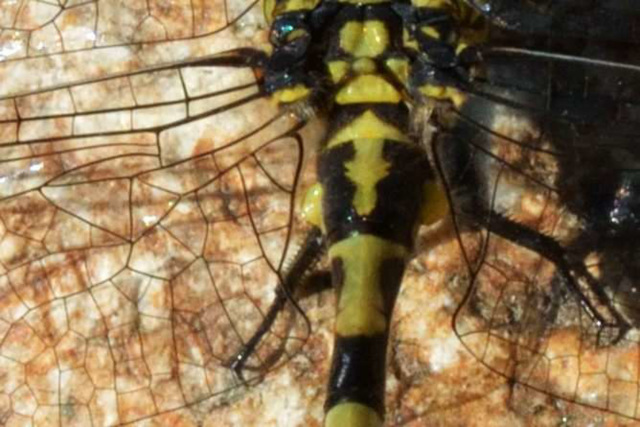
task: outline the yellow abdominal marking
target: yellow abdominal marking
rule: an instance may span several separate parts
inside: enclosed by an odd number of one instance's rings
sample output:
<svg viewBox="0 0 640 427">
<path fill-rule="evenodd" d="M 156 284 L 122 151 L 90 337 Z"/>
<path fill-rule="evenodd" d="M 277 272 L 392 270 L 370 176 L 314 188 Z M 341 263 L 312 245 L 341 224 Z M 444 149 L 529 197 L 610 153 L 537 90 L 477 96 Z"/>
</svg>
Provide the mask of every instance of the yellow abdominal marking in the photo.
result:
<svg viewBox="0 0 640 427">
<path fill-rule="evenodd" d="M 401 142 L 412 142 L 407 136 L 397 128 L 389 124 L 378 118 L 376 114 L 369 109 L 348 124 L 344 126 L 337 132 L 333 135 L 327 143 L 328 148 L 336 146 L 340 144 L 360 139 L 383 139 Z"/>
<path fill-rule="evenodd" d="M 374 410 L 367 406 L 359 403 L 351 402 L 345 402 L 334 406 L 326 415 L 324 425 L 326 427 L 380 427 L 383 425 L 383 421 L 380 417 Z"/>
<path fill-rule="evenodd" d="M 345 163 L 346 171 L 346 176 L 355 184 L 356 189 L 353 201 L 353 205 L 359 215 L 367 215 L 371 213 L 375 207 L 377 202 L 377 193 L 376 184 L 388 175 L 391 164 L 383 158 L 384 139 L 362 139 L 353 141 L 355 152 L 355 159 Z"/>
<path fill-rule="evenodd" d="M 389 45 L 389 36 L 387 28 L 384 22 L 380 21 L 371 21 L 359 22 L 353 21 L 345 24 L 340 31 L 340 47 L 347 53 L 356 58 L 363 57 L 375 58 L 383 53 Z"/>
<path fill-rule="evenodd" d="M 394 258 L 402 260 L 408 256 L 408 250 L 403 246 L 372 235 L 362 234 L 354 235 L 331 246 L 329 250 L 329 255 L 332 260 L 338 258 L 342 259 L 343 280 L 338 303 L 338 312 L 336 320 L 336 333 L 342 336 L 356 336 L 360 335 L 371 336 L 385 332 L 387 328 L 387 319 L 384 313 L 384 300 L 381 287 L 383 285 L 380 280 L 381 266 L 385 260 Z"/>
</svg>

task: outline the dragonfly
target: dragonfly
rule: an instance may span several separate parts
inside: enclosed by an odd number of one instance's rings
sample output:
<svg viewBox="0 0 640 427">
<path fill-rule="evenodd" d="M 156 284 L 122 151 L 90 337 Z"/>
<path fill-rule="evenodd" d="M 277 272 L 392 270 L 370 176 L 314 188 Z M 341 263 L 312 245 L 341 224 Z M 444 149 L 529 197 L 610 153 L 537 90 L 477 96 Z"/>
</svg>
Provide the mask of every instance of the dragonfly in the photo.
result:
<svg viewBox="0 0 640 427">
<path fill-rule="evenodd" d="M 105 425 L 163 424 L 226 425 L 242 417 L 245 424 L 309 425 L 322 423 L 325 367 L 330 351 L 331 296 L 325 294 L 290 302 L 251 360 L 243 383 L 228 367 L 228 361 L 244 347 L 270 308 L 305 226 L 296 216 L 302 187 L 309 180 L 312 149 L 302 148 L 322 132 L 314 128 L 298 130 L 295 115 L 276 110 L 260 90 L 255 69 L 230 62 L 225 53 L 258 46 L 267 49 L 267 25 L 257 2 L 223 1 L 196 7 L 190 2 L 130 7 L 106 0 L 53 6 L 22 1 L 6 6 L 2 46 L 2 164 L 2 305 L 3 334 L 0 349 L 5 396 L 2 417 L 6 424 Z M 454 217 L 443 225 L 423 231 L 396 308 L 390 362 L 392 368 L 388 422 L 399 425 L 460 422 L 461 412 L 475 421 L 481 408 L 495 424 L 512 421 L 545 423 L 623 420 L 634 417 L 634 364 L 626 363 L 637 351 L 626 334 L 620 343 L 579 353 L 588 342 L 575 333 L 575 325 L 560 327 L 561 315 L 547 313 L 558 325 L 552 334 L 545 320 L 526 317 L 530 301 L 571 300 L 557 278 L 557 267 L 535 252 L 491 234 L 491 220 L 481 231 L 456 229 Z M 567 242 L 579 232 L 578 220 L 551 196 L 542 178 L 523 173 L 509 181 L 509 169 L 488 180 L 497 205 L 515 215 L 517 201 L 520 222 Z M 557 165 L 554 155 L 523 156 L 512 136 L 496 156 L 517 169 L 552 174 Z M 469 3 L 509 29 L 527 9 L 506 1 Z M 506 117 L 499 130 L 524 140 L 536 131 L 527 118 Z M 551 365 L 542 384 L 530 366 L 543 335 Z M 583 315 L 585 323 L 594 323 L 586 308 L 575 302 L 564 305 Z M 505 362 L 517 360 L 530 369 L 525 376 Z M 497 345 L 477 332 L 493 329 Z M 612 67 L 590 61 L 594 74 Z M 535 327 L 528 334 L 517 330 L 525 325 Z M 629 404 L 617 404 L 618 396 L 627 396 Z M 268 380 L 251 388 L 253 378 Z M 528 57 L 525 50 L 508 54 Z M 566 349 L 551 347 L 568 342 Z M 534 24 L 526 30 L 536 36 Z M 626 372 L 614 373 L 617 364 Z"/>
</svg>

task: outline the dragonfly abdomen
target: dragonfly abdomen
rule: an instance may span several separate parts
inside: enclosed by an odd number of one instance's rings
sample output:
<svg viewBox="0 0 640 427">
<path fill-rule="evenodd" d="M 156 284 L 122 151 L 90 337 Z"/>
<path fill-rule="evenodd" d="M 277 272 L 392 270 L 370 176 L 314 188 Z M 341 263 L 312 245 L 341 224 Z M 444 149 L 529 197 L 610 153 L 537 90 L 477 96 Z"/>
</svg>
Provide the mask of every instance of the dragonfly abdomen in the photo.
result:
<svg viewBox="0 0 640 427">
<path fill-rule="evenodd" d="M 384 409 L 385 359 L 390 317 L 413 241 L 413 233 L 418 223 L 423 184 L 427 178 L 428 165 L 423 152 L 414 144 L 381 138 L 363 138 L 343 142 L 336 146 L 329 146 L 322 152 L 319 163 L 319 181 L 323 188 L 324 226 L 328 242 L 333 281 L 338 294 L 338 304 L 335 331 L 335 344 L 326 404 L 328 425 L 356 425 L 353 417 L 382 420 Z M 361 120 L 380 120 L 373 111 L 367 110 L 360 116 Z"/>
</svg>

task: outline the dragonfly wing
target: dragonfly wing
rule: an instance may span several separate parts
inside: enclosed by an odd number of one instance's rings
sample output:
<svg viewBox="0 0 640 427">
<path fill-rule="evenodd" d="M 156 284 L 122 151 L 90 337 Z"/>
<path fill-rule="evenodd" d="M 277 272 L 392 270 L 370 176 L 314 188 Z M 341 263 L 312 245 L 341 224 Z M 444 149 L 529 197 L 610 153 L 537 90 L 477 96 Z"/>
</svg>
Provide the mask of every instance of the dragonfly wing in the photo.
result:
<svg viewBox="0 0 640 427">
<path fill-rule="evenodd" d="M 640 279 L 633 265 L 638 256 L 633 232 L 624 232 L 633 220 L 632 216 L 619 216 L 616 202 L 627 209 L 638 198 L 636 186 L 640 156 L 636 145 L 640 134 L 640 122 L 636 113 L 640 60 L 635 39 L 603 38 L 595 34 L 584 34 L 575 40 L 560 40 L 560 34 L 551 33 L 546 48 L 560 55 L 545 55 L 528 45 L 519 54 L 489 47 L 482 66 L 485 73 L 468 88 L 469 104 L 454 113 L 457 123 L 440 149 L 454 201 L 454 211 L 461 227 L 463 248 L 469 259 L 467 276 L 471 284 L 455 317 L 456 334 L 479 360 L 517 385 L 525 385 L 552 396 L 630 418 L 637 418 L 637 324 L 637 305 L 628 292 Z M 518 32 L 512 37 L 496 35 L 498 45 L 518 47 Z M 456 147 L 466 147 L 462 162 L 455 165 Z M 485 206 L 479 210 L 468 209 L 479 204 Z M 557 16 L 550 12 L 546 16 L 553 21 Z M 518 227 L 506 227 L 504 219 Z"/>
<path fill-rule="evenodd" d="M 34 408 L 3 411 L 3 422 L 12 423 L 50 417 L 62 425 L 118 425 L 147 420 L 170 425 L 181 421 L 193 426 L 216 414 L 211 409 L 230 400 L 242 384 L 227 366 L 263 320 L 279 286 L 285 258 L 290 252 L 294 205 L 304 156 L 298 131 L 302 123 L 293 115 L 280 112 L 262 95 L 254 69 L 239 66 L 237 52 L 208 54 L 211 63 L 133 66 L 120 58 L 120 67 L 94 73 L 92 57 L 107 58 L 119 48 L 139 57 L 153 43 L 155 52 L 163 49 L 159 40 L 136 31 L 115 40 L 97 24 L 95 30 L 103 45 L 67 46 L 38 58 L 30 50 L 3 63 L 3 73 L 11 78 L 13 88 L 3 87 L 0 175 L 1 261 L 0 292 L 2 328 L 0 363 L 11 397 Z M 275 363 L 288 361 L 304 344 L 309 329 L 292 306 L 285 309 L 246 364 L 245 380 L 262 377 Z M 238 30 L 236 18 L 248 16 L 234 3 L 217 27 L 206 29 L 194 24 L 193 33 L 163 35 L 163 41 L 193 45 L 202 37 L 224 45 L 224 35 Z M 54 64 L 55 82 L 35 77 L 35 87 L 18 80 L 18 70 L 32 61 L 72 64 L 66 60 L 83 57 L 89 69 L 72 76 Z M 34 34 L 60 22 L 53 17 L 26 30 Z M 193 15 L 220 13 L 213 5 Z M 139 18 L 139 27 L 147 27 L 147 20 Z M 96 9 L 105 3 L 92 2 Z"/>
</svg>

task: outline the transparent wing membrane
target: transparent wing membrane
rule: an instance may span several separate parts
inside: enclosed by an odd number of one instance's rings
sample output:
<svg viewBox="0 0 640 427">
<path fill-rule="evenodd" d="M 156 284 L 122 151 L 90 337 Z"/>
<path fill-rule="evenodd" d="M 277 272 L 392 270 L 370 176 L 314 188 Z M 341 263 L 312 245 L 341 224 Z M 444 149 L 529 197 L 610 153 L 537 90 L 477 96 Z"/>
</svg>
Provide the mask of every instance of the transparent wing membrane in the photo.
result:
<svg viewBox="0 0 640 427">
<path fill-rule="evenodd" d="M 169 4 L 158 2 L 142 2 L 123 6 L 116 2 L 92 0 L 81 2 L 60 2 L 56 4 L 49 2 L 15 1 L 3 5 L 2 23 L 3 41 L 2 60 L 9 60 L 84 51 L 119 46 L 124 47 L 128 50 L 142 46 L 170 41 L 189 41 L 232 30 L 231 25 L 243 16 L 258 3 L 254 0 L 242 0 L 231 3 L 223 0 L 204 2 L 176 2 Z M 259 15 L 254 15 L 253 24 L 257 23 Z"/>
<path fill-rule="evenodd" d="M 114 1 L 92 0 L 83 2 L 61 2 L 56 4 L 44 2 L 20 1 L 3 4 L 0 28 L 2 48 L 0 52 L 0 77 L 3 81 L 2 94 L 31 91 L 86 80 L 93 80 L 107 75 L 124 74 L 143 68 L 206 56 L 241 47 L 263 45 L 265 41 L 259 35 L 264 23 L 256 0 L 230 2 L 223 0 L 208 2 L 147 2 L 122 4 Z"/>
<path fill-rule="evenodd" d="M 252 68 L 237 66 L 236 53 L 209 55 L 208 65 L 167 65 L 90 79 L 54 76 L 52 86 L 36 81 L 37 91 L 9 78 L 1 103 L 0 190 L 1 245 L 0 312 L 1 322 L 0 361 L 3 393 L 14 403 L 1 409 L 3 425 L 121 425 L 139 422 L 198 425 L 215 415 L 215 407 L 233 398 L 232 390 L 244 388 L 228 365 L 259 326 L 274 299 L 289 250 L 295 198 L 303 155 L 298 121 L 291 115 L 278 112 L 262 95 Z M 296 311 L 292 306 L 284 310 L 246 363 L 245 382 L 264 375 L 277 362 L 286 361 L 300 349 L 308 333 L 306 323 L 294 323 Z M 190 33 L 149 37 L 144 42 L 183 39 L 193 44 L 197 37 L 239 30 L 226 2 L 190 9 L 194 16 L 216 15 L 219 27 L 207 29 L 193 23 Z M 118 42 L 91 26 L 100 43 L 85 47 L 66 46 L 55 53 L 29 51 L 23 55 L 54 61 L 68 53 L 87 56 L 88 66 L 101 46 L 119 45 L 136 51 L 135 37 L 148 37 L 139 31 Z M 61 18 L 53 17 L 30 30 L 33 36 L 69 18 L 67 8 L 61 8 Z M 19 56 L 3 63 L 12 78 L 26 61 Z M 22 28 L 30 3 L 15 15 L 14 29 Z M 92 2 L 88 6 L 105 13 L 111 2 Z M 156 15 L 150 12 L 137 26 L 146 28 Z"/>
<path fill-rule="evenodd" d="M 635 219 L 623 215 L 637 203 L 636 183 L 640 175 L 637 144 L 640 139 L 640 122 L 637 116 L 638 63 L 637 44 L 630 39 L 601 40 L 594 35 L 579 34 L 577 41 L 566 35 L 564 42 L 550 40 L 549 51 L 557 51 L 577 43 L 583 49 L 574 59 L 523 51 L 516 54 L 487 47 L 483 65 L 487 73 L 468 89 L 469 105 L 454 114 L 458 124 L 443 141 L 452 146 L 467 146 L 470 153 L 463 170 L 453 164 L 451 152 L 442 142 L 435 142 L 450 188 L 463 251 L 470 260 L 466 277 L 471 286 L 459 294 L 463 304 L 455 311 L 455 330 L 463 343 L 479 361 L 510 380 L 516 387 L 523 384 L 546 394 L 602 410 L 632 418 L 638 418 L 638 383 L 637 297 L 633 296 L 638 285 Z M 469 211 L 469 186 L 485 212 Z M 627 13 L 640 14 L 635 6 L 628 5 Z M 561 16 L 546 12 L 550 22 Z M 500 34 L 494 38 L 499 46 Z M 605 65 L 609 61 L 621 66 Z"/>
</svg>

